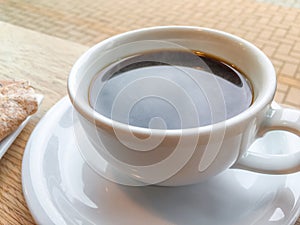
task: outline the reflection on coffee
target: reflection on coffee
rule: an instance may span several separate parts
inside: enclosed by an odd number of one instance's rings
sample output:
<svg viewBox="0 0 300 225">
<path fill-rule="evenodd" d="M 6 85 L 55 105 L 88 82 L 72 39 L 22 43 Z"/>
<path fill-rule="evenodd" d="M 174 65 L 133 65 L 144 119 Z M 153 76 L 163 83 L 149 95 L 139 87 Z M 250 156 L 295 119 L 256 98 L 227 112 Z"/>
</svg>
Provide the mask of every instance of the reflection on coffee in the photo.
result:
<svg viewBox="0 0 300 225">
<path fill-rule="evenodd" d="M 236 115 L 244 111 L 251 105 L 253 97 L 251 85 L 243 73 L 235 67 L 224 61 L 216 57 L 198 51 L 186 50 L 158 50 L 154 51 L 149 51 L 129 56 L 111 64 L 97 74 L 90 87 L 90 104 L 96 111 L 104 116 L 120 122 L 140 127 L 162 129 L 176 129 L 203 126 L 223 121 Z"/>
</svg>

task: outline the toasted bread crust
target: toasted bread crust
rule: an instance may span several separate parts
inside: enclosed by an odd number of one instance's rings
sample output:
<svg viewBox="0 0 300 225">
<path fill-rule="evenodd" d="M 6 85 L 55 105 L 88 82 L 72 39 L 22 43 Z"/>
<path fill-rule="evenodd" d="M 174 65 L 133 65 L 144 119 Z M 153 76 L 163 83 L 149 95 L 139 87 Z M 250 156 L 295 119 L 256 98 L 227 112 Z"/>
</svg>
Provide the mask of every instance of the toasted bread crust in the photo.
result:
<svg viewBox="0 0 300 225">
<path fill-rule="evenodd" d="M 0 141 L 2 140 L 11 133 L 30 115 L 36 112 L 38 108 L 38 104 L 35 96 L 34 89 L 30 86 L 28 82 L 24 81 L 0 81 Z"/>
</svg>

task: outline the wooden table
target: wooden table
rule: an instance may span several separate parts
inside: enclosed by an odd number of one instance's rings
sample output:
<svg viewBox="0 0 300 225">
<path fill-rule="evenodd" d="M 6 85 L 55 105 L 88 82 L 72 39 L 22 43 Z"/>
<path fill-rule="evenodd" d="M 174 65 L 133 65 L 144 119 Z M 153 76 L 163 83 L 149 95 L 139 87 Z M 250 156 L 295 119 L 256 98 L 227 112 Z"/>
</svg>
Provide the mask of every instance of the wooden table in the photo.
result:
<svg viewBox="0 0 300 225">
<path fill-rule="evenodd" d="M 38 122 L 48 109 L 56 103 L 60 99 L 67 94 L 66 87 L 68 74 L 72 66 L 76 60 L 88 47 L 50 36 L 5 23 L 0 22 L 0 79 L 24 79 L 29 80 L 37 92 L 44 95 L 44 99 L 39 111 L 35 114 L 11 147 L 0 161 L 0 224 L 7 224 L 11 225 L 20 224 L 34 224 L 33 220 L 27 207 L 22 193 L 21 174 L 21 166 L 23 153 L 25 146 L 30 134 Z"/>
<path fill-rule="evenodd" d="M 44 100 L 37 114 L 35 114 L 29 123 L 0 161 L 0 224 L 35 224 L 27 207 L 22 193 L 21 174 L 21 166 L 23 153 L 25 146 L 30 134 L 38 122 L 48 109 L 56 103 L 61 98 L 67 94 L 66 89 L 67 76 L 73 64 L 76 60 L 88 47 L 71 42 L 15 26 L 6 23 L 0 22 L 0 79 L 24 79 L 29 80 L 37 92 L 44 95 Z M 300 218 L 297 223 L 300 223 Z"/>
</svg>

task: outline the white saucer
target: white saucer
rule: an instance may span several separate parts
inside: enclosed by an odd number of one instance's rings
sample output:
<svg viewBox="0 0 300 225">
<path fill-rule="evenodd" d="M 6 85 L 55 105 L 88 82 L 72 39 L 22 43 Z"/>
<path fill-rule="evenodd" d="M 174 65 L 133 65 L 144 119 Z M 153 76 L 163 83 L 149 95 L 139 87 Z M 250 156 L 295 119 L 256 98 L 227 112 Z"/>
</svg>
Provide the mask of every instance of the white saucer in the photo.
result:
<svg viewBox="0 0 300 225">
<path fill-rule="evenodd" d="M 74 135 L 74 125 L 77 121 L 73 122 L 73 110 L 68 98 L 66 96 L 54 106 L 44 117 L 36 127 L 29 140 L 24 155 L 22 173 L 23 191 L 31 213 L 38 224 L 103 224 L 107 225 L 111 224 L 134 225 L 147 224 L 218 225 L 281 225 L 294 224 L 300 213 L 300 173 L 285 176 L 281 175 L 274 176 L 264 175 L 231 169 L 205 183 L 183 187 L 160 187 L 156 186 L 138 187 L 132 187 L 116 184 L 96 174 L 84 161 L 79 153 Z M 255 147 L 266 151 L 267 141 L 260 141 Z M 104 161 L 104 168 L 109 169 L 109 165 Z M 289 135 L 281 134 L 288 139 Z"/>
</svg>

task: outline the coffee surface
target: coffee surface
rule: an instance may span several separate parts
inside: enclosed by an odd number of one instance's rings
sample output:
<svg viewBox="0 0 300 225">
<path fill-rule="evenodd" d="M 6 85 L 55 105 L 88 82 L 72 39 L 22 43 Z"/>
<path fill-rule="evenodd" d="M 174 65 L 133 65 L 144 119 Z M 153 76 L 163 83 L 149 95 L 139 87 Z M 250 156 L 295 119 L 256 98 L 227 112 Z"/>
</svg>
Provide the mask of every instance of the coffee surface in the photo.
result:
<svg viewBox="0 0 300 225">
<path fill-rule="evenodd" d="M 91 84 L 89 96 L 91 105 L 96 111 L 104 116 L 123 123 L 145 128 L 166 129 L 176 129 L 203 126 L 220 122 L 239 114 L 245 110 L 251 105 L 253 96 L 251 86 L 245 75 L 235 67 L 222 60 L 198 51 L 186 50 L 159 50 L 155 51 L 149 51 L 127 57 L 113 63 L 102 70 L 96 75 L 94 80 Z"/>
</svg>

